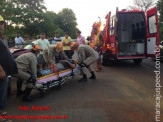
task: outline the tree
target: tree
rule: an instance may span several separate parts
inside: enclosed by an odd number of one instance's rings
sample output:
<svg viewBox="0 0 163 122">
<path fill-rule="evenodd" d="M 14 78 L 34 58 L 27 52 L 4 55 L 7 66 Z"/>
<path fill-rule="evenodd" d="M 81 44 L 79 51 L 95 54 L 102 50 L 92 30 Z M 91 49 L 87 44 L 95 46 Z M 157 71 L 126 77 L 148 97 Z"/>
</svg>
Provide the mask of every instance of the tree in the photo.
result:
<svg viewBox="0 0 163 122">
<path fill-rule="evenodd" d="M 160 41 L 162 41 L 163 39 L 163 0 L 158 0 L 157 4 L 157 8 L 159 12 L 160 16 L 159 14 L 159 27 L 160 37 Z"/>
<path fill-rule="evenodd" d="M 56 34 L 58 32 L 60 36 L 64 36 L 64 31 L 58 27 L 55 31 Z"/>
<path fill-rule="evenodd" d="M 43 1 L 45 0 L 2 0 L 2 3 L 0 7 L 1 13 L 6 20 L 7 22 L 8 20 L 7 24 L 17 26 L 23 25 L 25 26 L 27 24 L 32 23 L 36 21 L 41 21 L 42 18 L 40 18 L 41 12 L 42 14 L 45 9 L 46 11 L 46 7 L 43 5 Z"/>
<path fill-rule="evenodd" d="M 64 33 L 64 32 L 68 32 L 72 38 L 75 38 L 76 37 L 75 33 L 77 29 L 76 28 L 77 24 L 76 19 L 74 12 L 70 9 L 66 8 L 61 11 L 57 14 L 56 13 L 51 11 L 47 11 L 45 6 L 44 5 L 44 0 L 0 0 L 0 9 L 1 13 L 0 13 L 4 18 L 6 22 L 5 27 L 5 32 L 8 38 L 9 37 L 14 37 L 16 33 L 20 33 L 23 36 L 35 37 L 42 32 L 43 32 L 49 37 L 54 36 L 55 31 L 56 32 L 59 32 L 63 37 Z"/>
<path fill-rule="evenodd" d="M 160 22 L 163 22 L 163 0 L 158 0 L 157 4 L 157 8 L 159 12 L 160 16 L 159 17 Z"/>
<path fill-rule="evenodd" d="M 160 38 L 160 41 L 163 41 L 163 23 L 160 22 L 159 25 Z"/>
<path fill-rule="evenodd" d="M 37 35 L 43 32 L 44 33 L 45 33 L 47 37 L 53 36 L 55 32 L 55 31 L 59 26 L 60 25 L 56 25 L 54 21 L 55 21 L 57 17 L 56 13 L 50 11 L 46 11 L 46 12 L 42 14 L 42 15 L 44 19 L 40 22 L 36 22 L 32 23 L 27 27 L 26 26 L 27 33 L 31 34 L 32 36 L 32 34 Z"/>
<path fill-rule="evenodd" d="M 133 5 L 129 6 L 129 9 L 139 9 L 145 12 L 148 10 L 146 9 L 148 9 L 152 6 L 154 5 L 154 0 L 133 0 Z"/>
<path fill-rule="evenodd" d="M 4 18 L 6 21 L 6 31 L 9 32 L 10 32 L 13 27 L 17 28 L 18 30 L 18 31 L 23 29 L 24 28 L 28 27 L 31 23 L 37 22 L 41 22 L 43 19 L 42 13 L 43 13 L 45 9 L 46 11 L 46 7 L 43 5 L 43 1 L 45 0 L 1 0 L 0 3 L 0 8 L 1 14 Z"/>
<path fill-rule="evenodd" d="M 76 17 L 74 13 L 71 9 L 65 8 L 63 9 L 58 14 L 58 22 L 61 29 L 65 31 L 63 32 L 68 32 L 69 34 L 72 38 L 76 38 L 76 37 L 75 33 L 77 29 L 76 26 L 77 26 Z"/>
</svg>

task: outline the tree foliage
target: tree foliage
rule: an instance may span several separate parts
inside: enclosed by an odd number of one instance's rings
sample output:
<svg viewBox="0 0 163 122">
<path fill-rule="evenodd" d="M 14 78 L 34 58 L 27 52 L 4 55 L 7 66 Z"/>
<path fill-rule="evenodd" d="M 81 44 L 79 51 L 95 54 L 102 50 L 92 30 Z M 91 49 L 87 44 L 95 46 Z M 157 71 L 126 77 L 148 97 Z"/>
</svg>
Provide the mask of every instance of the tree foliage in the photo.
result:
<svg viewBox="0 0 163 122">
<path fill-rule="evenodd" d="M 129 9 L 139 9 L 145 12 L 148 10 L 146 9 L 149 9 L 152 5 L 153 7 L 154 1 L 155 0 L 133 0 L 133 5 L 129 6 Z"/>
<path fill-rule="evenodd" d="M 6 20 L 8 25 L 17 26 L 19 27 L 21 24 L 21 26 L 25 26 L 36 21 L 41 21 L 42 18 L 41 13 L 43 13 L 44 10 L 46 10 L 46 8 L 43 4 L 43 0 L 3 0 L 1 1 L 2 3 L 0 7 L 1 14 L 5 19 Z"/>
<path fill-rule="evenodd" d="M 20 33 L 23 35 L 26 33 L 22 30 L 25 30 L 25 28 L 31 26 L 31 24 L 35 23 L 36 22 L 40 22 L 44 19 L 43 18 L 42 14 L 46 8 L 43 4 L 43 0 L 1 0 L 0 4 L 0 8 L 1 14 L 4 18 L 6 22 L 5 31 L 8 35 L 9 32 L 10 34 L 15 31 L 15 33 L 19 32 Z"/>
<path fill-rule="evenodd" d="M 74 38 L 76 37 L 75 33 L 77 29 L 76 27 L 77 25 L 76 18 L 74 13 L 71 9 L 65 8 L 63 9 L 58 14 L 58 22 L 60 26 L 60 28 L 66 32 L 68 32 L 71 37 Z"/>
<path fill-rule="evenodd" d="M 57 26 L 54 22 L 57 16 L 56 13 L 48 11 L 44 12 L 46 13 L 42 13 L 43 19 L 41 22 L 34 22 L 29 24 L 25 29 L 26 33 L 28 33 L 30 35 L 35 36 L 43 32 L 44 33 L 48 36 L 46 37 L 53 36 L 54 34 L 55 29 L 57 29 L 58 25 Z"/>
<path fill-rule="evenodd" d="M 157 4 L 157 8 L 159 12 L 159 25 L 160 37 L 160 41 L 162 41 L 163 39 L 163 0 L 158 0 Z"/>
<path fill-rule="evenodd" d="M 157 8 L 159 12 L 160 16 L 159 17 L 160 22 L 163 22 L 163 0 L 158 0 L 157 4 Z"/>
<path fill-rule="evenodd" d="M 163 41 L 163 23 L 160 22 L 159 25 L 160 38 L 160 41 Z"/>
<path fill-rule="evenodd" d="M 16 33 L 20 33 L 23 36 L 35 37 L 42 32 L 44 32 L 47 36 L 48 37 L 53 37 L 55 32 L 59 32 L 63 37 L 65 31 L 66 32 L 67 32 L 71 35 L 69 36 L 75 37 L 76 25 L 77 25 L 76 20 L 76 18 L 74 12 L 70 9 L 65 8 L 57 14 L 56 13 L 51 11 L 47 11 L 45 6 L 44 5 L 44 0 L 0 0 L 0 12 L 1 10 L 0 16 L 1 14 L 4 18 L 6 22 L 5 27 L 5 32 L 8 37 L 13 36 L 15 36 Z"/>
</svg>

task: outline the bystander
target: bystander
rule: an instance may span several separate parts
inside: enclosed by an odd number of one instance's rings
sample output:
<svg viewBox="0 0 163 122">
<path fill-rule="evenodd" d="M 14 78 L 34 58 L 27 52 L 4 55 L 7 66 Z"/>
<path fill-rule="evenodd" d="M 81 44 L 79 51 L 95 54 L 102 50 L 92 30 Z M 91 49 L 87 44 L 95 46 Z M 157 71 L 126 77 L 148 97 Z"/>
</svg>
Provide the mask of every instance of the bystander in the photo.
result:
<svg viewBox="0 0 163 122">
<path fill-rule="evenodd" d="M 68 58 L 71 59 L 72 58 L 71 49 L 72 39 L 70 38 L 68 33 L 66 31 L 65 36 L 62 40 L 63 48 L 63 49 Z"/>
<path fill-rule="evenodd" d="M 0 79 L 0 114 L 3 115 L 1 114 L 6 114 L 6 112 L 2 112 L 2 108 L 3 110 L 6 106 L 7 100 L 7 76 L 9 76 L 9 75 L 17 73 L 17 67 L 14 59 L 8 48 L 5 44 L 3 40 L 2 39 L 2 32 L 4 29 L 4 20 L 2 16 L 0 16 L 0 68 L 1 72 Z M 2 120 L 0 121 L 4 121 L 6 120 Z"/>
<path fill-rule="evenodd" d="M 18 48 L 22 48 L 22 45 L 21 45 L 24 41 L 25 40 L 21 37 L 20 36 L 19 32 L 18 34 L 17 32 L 15 39 L 15 47 Z"/>
</svg>

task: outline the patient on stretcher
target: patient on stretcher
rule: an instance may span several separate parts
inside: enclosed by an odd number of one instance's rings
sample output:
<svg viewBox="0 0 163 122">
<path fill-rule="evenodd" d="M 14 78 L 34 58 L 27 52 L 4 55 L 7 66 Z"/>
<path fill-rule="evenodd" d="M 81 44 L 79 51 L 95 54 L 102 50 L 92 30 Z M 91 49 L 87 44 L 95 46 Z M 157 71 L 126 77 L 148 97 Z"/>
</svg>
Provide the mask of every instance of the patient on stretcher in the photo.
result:
<svg viewBox="0 0 163 122">
<path fill-rule="evenodd" d="M 75 69 L 77 66 L 77 61 L 72 59 L 67 59 L 69 60 L 60 60 L 60 63 L 55 64 L 55 68 L 57 72 L 63 71 L 67 69 Z M 52 67 L 44 70 L 39 71 L 38 76 L 39 77 L 47 75 L 54 73 L 54 69 Z"/>
</svg>

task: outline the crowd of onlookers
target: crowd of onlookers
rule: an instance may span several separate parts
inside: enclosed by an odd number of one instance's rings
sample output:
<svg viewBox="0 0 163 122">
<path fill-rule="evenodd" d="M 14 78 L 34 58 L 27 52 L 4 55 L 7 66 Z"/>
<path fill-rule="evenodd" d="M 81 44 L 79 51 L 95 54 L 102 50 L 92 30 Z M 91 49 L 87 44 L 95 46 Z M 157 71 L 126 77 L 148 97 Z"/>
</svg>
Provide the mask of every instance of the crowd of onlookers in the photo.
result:
<svg viewBox="0 0 163 122">
<path fill-rule="evenodd" d="M 13 47 L 20 48 L 24 48 L 27 44 L 32 42 L 38 39 L 40 39 L 40 35 L 36 38 L 26 38 L 22 36 L 18 33 L 17 33 L 15 37 L 13 37 L 7 38 L 5 34 L 2 34 L 2 38 L 5 43 L 9 48 Z M 55 32 L 55 33 L 54 37 L 47 37 L 47 41 L 48 40 L 50 44 L 53 44 L 51 45 L 58 43 L 56 42 L 61 42 L 62 40 L 65 36 L 61 37 L 59 33 L 60 32 Z M 79 29 L 76 33 L 77 38 L 73 40 L 77 41 L 76 40 L 80 43 L 78 44 L 85 44 L 85 38 L 81 35 L 81 31 Z M 69 36 L 70 35 L 66 32 L 65 31 L 65 35 Z M 69 38 L 71 38 L 70 36 Z"/>
</svg>

